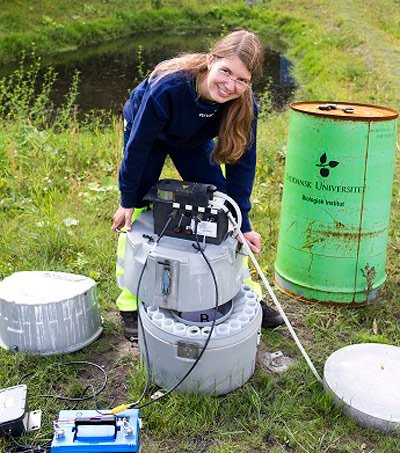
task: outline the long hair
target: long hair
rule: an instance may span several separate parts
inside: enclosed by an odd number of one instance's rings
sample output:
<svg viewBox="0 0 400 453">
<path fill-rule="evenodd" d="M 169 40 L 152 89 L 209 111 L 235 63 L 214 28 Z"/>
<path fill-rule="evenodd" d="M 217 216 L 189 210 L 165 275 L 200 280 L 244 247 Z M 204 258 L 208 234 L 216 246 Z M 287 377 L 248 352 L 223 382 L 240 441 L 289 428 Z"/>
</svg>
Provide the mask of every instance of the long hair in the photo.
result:
<svg viewBox="0 0 400 453">
<path fill-rule="evenodd" d="M 251 86 L 237 98 L 227 102 L 222 114 L 219 128 L 217 144 L 213 152 L 213 157 L 216 161 L 226 163 L 234 163 L 242 156 L 246 148 L 255 138 L 252 133 L 252 123 L 254 118 L 253 95 Z M 254 79 L 261 74 L 264 54 L 263 48 L 258 38 L 254 33 L 244 30 L 237 30 L 218 40 L 210 50 L 210 54 L 218 58 L 226 58 L 237 56 L 244 64 Z M 150 75 L 150 79 L 157 75 L 162 77 L 181 70 L 197 77 L 207 72 L 207 53 L 190 53 L 162 62 L 156 67 Z"/>
</svg>

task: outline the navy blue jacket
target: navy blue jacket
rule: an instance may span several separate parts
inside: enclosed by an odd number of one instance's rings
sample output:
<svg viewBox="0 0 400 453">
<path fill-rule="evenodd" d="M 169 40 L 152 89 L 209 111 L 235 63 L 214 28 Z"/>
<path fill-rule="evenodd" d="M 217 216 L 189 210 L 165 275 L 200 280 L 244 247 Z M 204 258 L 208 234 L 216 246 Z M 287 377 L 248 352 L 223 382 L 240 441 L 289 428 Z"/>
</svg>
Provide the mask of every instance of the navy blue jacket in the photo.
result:
<svg viewBox="0 0 400 453">
<path fill-rule="evenodd" d="M 176 152 L 187 154 L 187 167 L 192 164 L 190 151 L 203 146 L 214 147 L 212 140 L 217 136 L 221 113 L 227 105 L 202 101 L 196 92 L 193 77 L 181 72 L 159 78 L 146 79 L 133 90 L 124 108 L 124 117 L 130 130 L 119 175 L 119 180 L 121 195 L 121 206 L 128 208 L 141 206 L 141 176 L 148 161 L 148 154 L 163 149 L 172 149 Z M 251 207 L 250 200 L 255 174 L 256 158 L 256 129 L 257 117 L 256 112 L 253 124 L 253 143 L 249 145 L 240 160 L 235 163 L 226 165 L 226 191 L 238 204 L 243 215 L 242 232 L 251 231 L 248 214 Z M 206 173 L 210 163 L 204 159 L 204 170 Z M 192 182 L 207 182 L 200 180 Z"/>
</svg>

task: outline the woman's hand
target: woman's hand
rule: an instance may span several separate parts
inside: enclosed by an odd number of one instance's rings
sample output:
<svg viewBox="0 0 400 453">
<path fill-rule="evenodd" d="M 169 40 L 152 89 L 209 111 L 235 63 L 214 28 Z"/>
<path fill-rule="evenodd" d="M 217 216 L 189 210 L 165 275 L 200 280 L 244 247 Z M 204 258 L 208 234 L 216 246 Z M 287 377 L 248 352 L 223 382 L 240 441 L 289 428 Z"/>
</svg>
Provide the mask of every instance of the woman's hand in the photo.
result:
<svg viewBox="0 0 400 453">
<path fill-rule="evenodd" d="M 257 254 L 261 252 L 261 238 L 260 234 L 254 231 L 250 231 L 243 234 L 252 252 Z"/>
<path fill-rule="evenodd" d="M 121 205 L 116 212 L 113 217 L 112 231 L 117 232 L 123 227 L 125 227 L 126 231 L 131 231 L 131 220 L 134 208 L 123 208 Z"/>
</svg>

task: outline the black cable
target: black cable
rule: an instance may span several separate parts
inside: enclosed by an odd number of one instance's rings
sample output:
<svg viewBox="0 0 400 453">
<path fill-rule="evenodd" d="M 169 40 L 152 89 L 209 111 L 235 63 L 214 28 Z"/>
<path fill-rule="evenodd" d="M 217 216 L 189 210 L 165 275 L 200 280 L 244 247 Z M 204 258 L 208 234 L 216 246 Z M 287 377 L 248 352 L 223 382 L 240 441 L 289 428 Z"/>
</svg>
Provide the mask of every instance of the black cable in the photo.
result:
<svg viewBox="0 0 400 453">
<path fill-rule="evenodd" d="M 92 362 L 86 361 L 72 361 L 70 362 L 56 363 L 47 368 L 54 366 L 59 366 L 82 365 L 89 365 L 94 367 L 100 371 L 103 375 L 103 382 L 99 390 L 93 391 L 93 395 L 89 396 L 71 397 L 67 397 L 60 395 L 47 394 L 39 395 L 43 397 L 54 398 L 59 400 L 70 401 L 78 402 L 91 400 L 96 398 L 105 388 L 107 384 L 108 380 L 108 376 L 104 369 L 100 366 Z"/>
<path fill-rule="evenodd" d="M 137 400 L 129 404 L 127 408 L 129 409 L 134 408 L 139 404 L 146 395 L 150 384 L 150 380 L 151 372 L 149 356 L 146 337 L 145 338 L 144 328 L 140 313 L 139 305 L 141 302 L 139 296 L 140 287 L 141 283 L 147 264 L 150 252 L 147 256 L 139 276 L 136 293 L 137 309 L 138 317 L 138 321 L 143 334 L 143 339 L 144 347 L 146 358 L 146 380 L 144 388 L 141 394 Z M 168 216 L 168 219 L 161 232 L 154 244 L 153 249 L 157 246 L 161 239 L 164 235 L 170 223 L 175 216 L 178 211 L 174 208 Z M 110 412 L 105 413 L 101 412 L 97 407 L 95 411 L 102 415 L 109 415 L 114 413 L 109 411 Z"/>
<path fill-rule="evenodd" d="M 143 399 L 146 395 L 150 384 L 150 379 L 151 373 L 149 353 L 148 350 L 146 336 L 145 337 L 143 322 L 140 314 L 139 303 L 140 303 L 139 294 L 141 282 L 147 265 L 149 254 L 146 259 L 140 274 L 138 281 L 136 294 L 138 317 L 138 319 L 142 333 L 144 348 L 146 359 L 146 380 L 144 388 L 141 394 L 137 400 L 129 405 L 130 408 L 136 407 Z M 154 248 L 157 246 L 164 235 L 169 225 L 172 220 L 176 215 L 178 209 L 173 209 L 169 215 L 167 221 L 155 243 Z"/>
<path fill-rule="evenodd" d="M 94 390 L 92 395 L 87 397 L 83 396 L 86 392 L 87 388 L 83 391 L 80 397 L 66 397 L 61 395 L 53 394 L 43 394 L 39 396 L 43 397 L 52 398 L 60 400 L 79 402 L 94 399 L 104 390 L 107 384 L 108 380 L 108 376 L 104 369 L 100 366 L 92 362 L 86 361 L 72 361 L 66 362 L 54 363 L 46 367 L 45 370 L 57 366 L 83 365 L 87 365 L 92 366 L 99 370 L 103 375 L 103 381 L 101 386 L 99 390 Z M 31 372 L 26 374 L 21 377 L 17 385 L 21 384 L 23 380 L 30 376 L 35 375 L 35 372 Z"/>
<path fill-rule="evenodd" d="M 52 398 L 60 400 L 78 402 L 94 399 L 97 408 L 96 398 L 105 388 L 108 381 L 108 376 L 104 369 L 93 362 L 85 361 L 72 361 L 68 362 L 54 363 L 48 366 L 43 370 L 47 370 L 53 367 L 80 365 L 87 365 L 92 366 L 99 370 L 103 375 L 103 381 L 101 386 L 97 391 L 91 383 L 82 391 L 80 397 L 66 397 L 61 395 L 45 394 L 39 396 L 43 397 Z M 48 445 L 39 446 L 23 445 L 19 444 L 13 437 L 12 439 L 15 445 L 4 450 L 4 453 L 41 453 L 48 452 L 50 448 L 51 440 L 48 443 Z M 17 385 L 21 384 L 23 380 L 35 374 L 35 371 L 24 375 L 20 378 Z M 90 387 L 92 390 L 92 396 L 84 396 Z"/>
<path fill-rule="evenodd" d="M 45 445 L 40 446 L 24 445 L 18 443 L 15 438 L 11 436 L 11 439 L 14 444 L 14 446 L 8 447 L 7 446 L 3 453 L 37 453 L 48 452 L 50 448 L 52 440 L 48 440 Z"/>
<path fill-rule="evenodd" d="M 92 366 L 99 370 L 103 375 L 103 382 L 99 390 L 96 391 L 93 385 L 89 384 L 83 391 L 79 397 L 66 397 L 62 395 L 52 394 L 43 394 L 39 396 L 43 397 L 52 398 L 60 400 L 76 402 L 88 401 L 92 399 L 95 401 L 96 411 L 101 415 L 106 415 L 99 410 L 98 407 L 96 397 L 103 391 L 107 384 L 108 380 L 108 376 L 104 369 L 95 363 L 87 361 L 72 361 L 68 362 L 54 363 L 45 368 L 45 370 L 56 366 L 83 365 L 87 365 Z M 157 246 L 173 218 L 176 216 L 177 210 L 173 209 L 169 215 L 169 218 L 165 225 L 156 242 Z M 135 405 L 139 404 L 147 392 L 149 381 L 147 379 L 144 390 L 138 400 L 133 403 Z M 139 294 L 139 289 L 147 263 L 147 257 L 140 275 L 138 283 L 137 294 Z M 18 385 L 26 378 L 35 374 L 35 372 L 24 374 L 19 380 Z M 145 338 L 144 338 L 146 354 L 146 361 L 149 365 L 147 346 Z M 90 387 L 92 390 L 92 395 L 88 396 L 84 396 Z M 139 309 L 138 312 L 138 318 L 143 331 L 142 319 L 141 321 Z M 147 374 L 150 376 L 150 369 L 148 364 Z M 137 295 L 137 299 L 139 302 L 139 298 Z"/>
<path fill-rule="evenodd" d="M 169 225 L 173 218 L 175 218 L 178 211 L 175 207 L 171 212 L 168 217 L 168 221 L 166 223 L 157 240 L 156 242 L 157 246 L 161 239 L 164 235 Z"/>
<path fill-rule="evenodd" d="M 211 272 L 215 288 L 215 308 L 213 320 L 209 334 L 206 340 L 203 348 L 193 364 L 177 384 L 176 384 L 164 393 L 158 397 L 141 405 L 134 407 L 137 409 L 141 409 L 160 400 L 168 395 L 174 391 L 177 387 L 183 383 L 193 370 L 199 362 L 206 350 L 211 339 L 212 334 L 216 323 L 219 304 L 218 289 L 217 280 L 214 271 L 199 242 L 197 232 L 197 226 L 200 221 L 196 216 L 192 216 L 195 222 L 195 229 L 194 233 L 196 241 L 197 246 Z M 148 351 L 146 351 L 146 360 L 148 360 Z M 144 334 L 144 330 L 141 324 L 142 329 L 142 333 Z M 133 408 L 133 405 L 129 406 Z"/>
<path fill-rule="evenodd" d="M 148 260 L 148 256 L 147 256 L 140 275 L 138 281 L 136 296 L 137 300 L 137 304 L 138 318 L 139 323 L 142 334 L 144 346 L 144 350 L 146 358 L 146 379 L 144 388 L 141 394 L 137 400 L 130 405 L 130 407 L 135 406 L 140 403 L 147 393 L 148 388 L 150 384 L 150 378 L 151 372 L 149 356 L 146 338 L 144 333 L 144 329 L 143 322 L 141 317 L 139 305 L 140 301 L 139 296 L 140 285 L 147 265 Z M 158 239 L 160 239 L 161 235 L 160 236 Z"/>
<path fill-rule="evenodd" d="M 5 449 L 3 453 L 40 453 L 49 452 L 50 450 L 50 446 L 46 447 L 38 446 L 20 445 L 22 446 L 17 446 Z"/>
</svg>

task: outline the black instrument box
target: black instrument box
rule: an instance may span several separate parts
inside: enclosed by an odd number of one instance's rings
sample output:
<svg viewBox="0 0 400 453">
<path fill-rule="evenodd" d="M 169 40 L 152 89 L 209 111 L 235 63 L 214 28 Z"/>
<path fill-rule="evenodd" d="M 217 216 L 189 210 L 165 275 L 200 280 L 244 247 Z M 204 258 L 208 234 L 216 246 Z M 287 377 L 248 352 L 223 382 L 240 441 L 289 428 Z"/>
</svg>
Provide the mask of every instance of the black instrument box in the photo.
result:
<svg viewBox="0 0 400 453">
<path fill-rule="evenodd" d="M 211 207 L 210 202 L 213 198 L 216 187 L 210 184 L 195 183 L 170 179 L 163 179 L 158 182 L 143 199 L 153 203 L 154 231 L 157 235 L 164 234 L 168 236 L 195 241 L 195 236 L 197 235 L 199 242 L 204 242 L 215 244 L 220 244 L 224 239 L 228 230 L 228 219 L 223 209 L 216 207 Z"/>
</svg>

